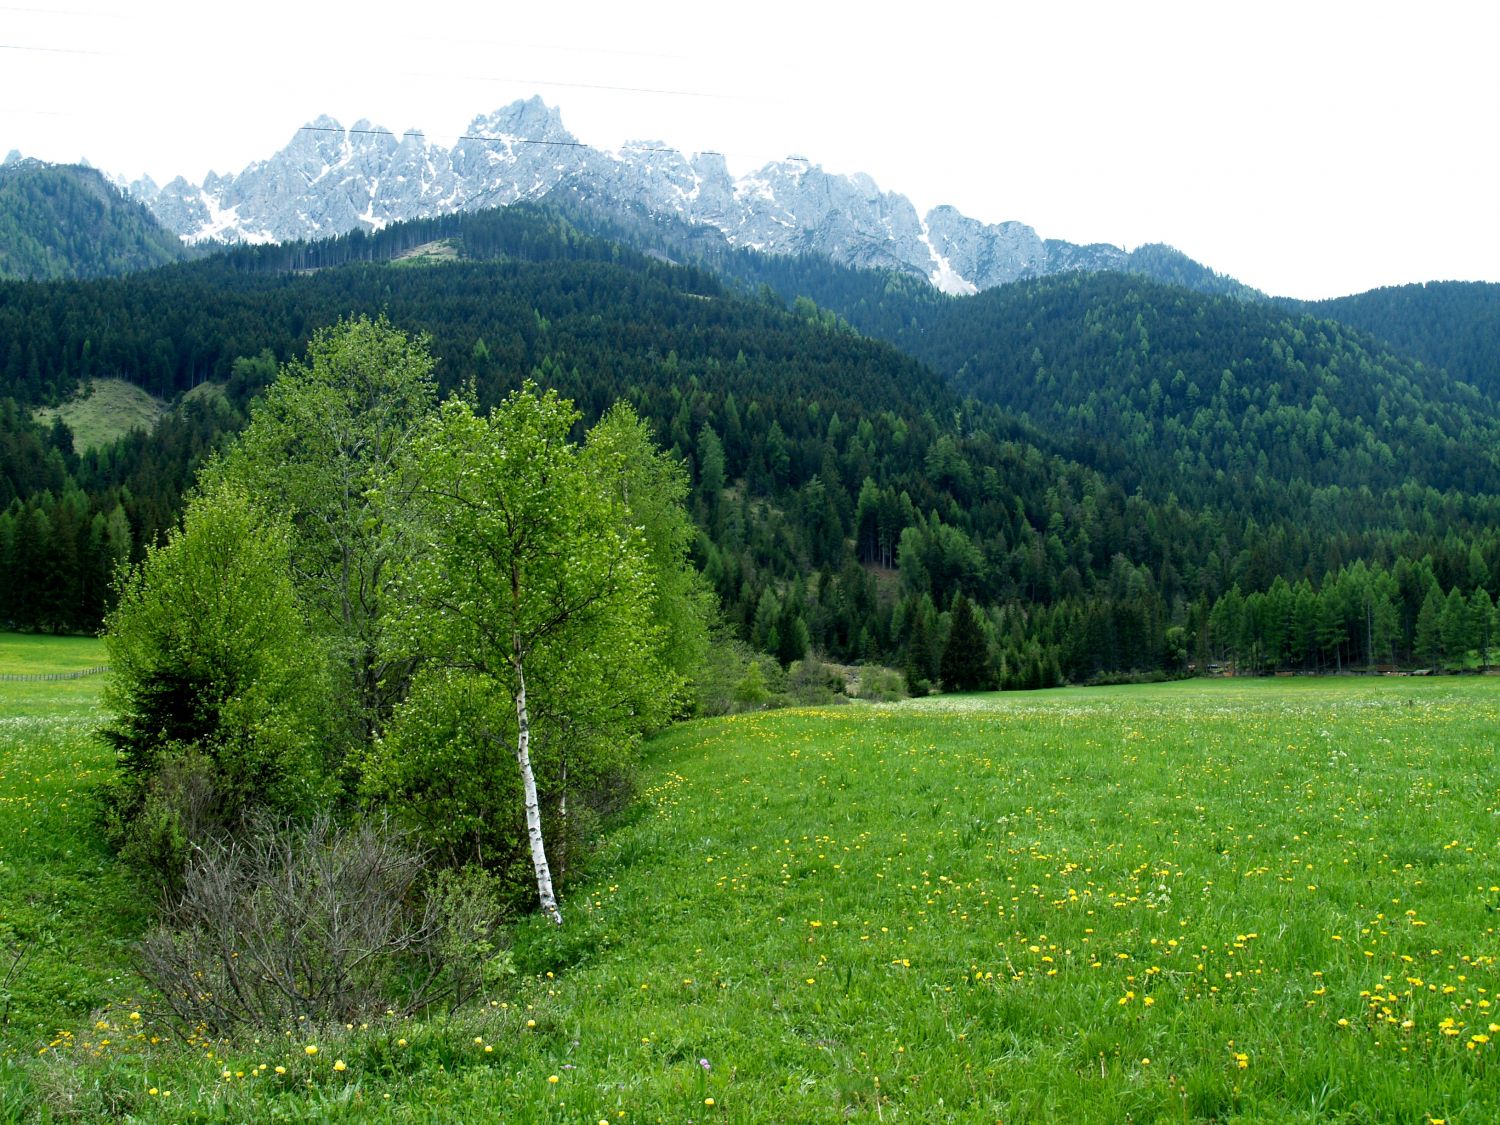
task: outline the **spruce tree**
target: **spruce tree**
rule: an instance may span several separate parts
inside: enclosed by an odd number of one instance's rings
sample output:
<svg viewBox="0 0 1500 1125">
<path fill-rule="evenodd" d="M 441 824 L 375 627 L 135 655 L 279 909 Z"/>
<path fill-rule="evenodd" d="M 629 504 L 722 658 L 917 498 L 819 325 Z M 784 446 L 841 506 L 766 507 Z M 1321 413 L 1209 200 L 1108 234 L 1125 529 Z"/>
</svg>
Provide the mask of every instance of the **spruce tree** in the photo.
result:
<svg viewBox="0 0 1500 1125">
<path fill-rule="evenodd" d="M 944 689 L 950 691 L 975 691 L 991 686 L 986 639 L 969 600 L 961 592 L 955 596 L 951 613 L 951 622 L 948 637 L 941 656 L 940 673 Z"/>
</svg>

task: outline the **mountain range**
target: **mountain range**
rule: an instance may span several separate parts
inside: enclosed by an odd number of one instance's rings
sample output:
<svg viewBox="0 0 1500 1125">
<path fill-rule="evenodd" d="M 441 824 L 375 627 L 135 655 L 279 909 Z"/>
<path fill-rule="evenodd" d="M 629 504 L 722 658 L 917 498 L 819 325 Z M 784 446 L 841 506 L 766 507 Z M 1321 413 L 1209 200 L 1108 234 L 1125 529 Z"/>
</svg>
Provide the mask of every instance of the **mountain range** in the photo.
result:
<svg viewBox="0 0 1500 1125">
<path fill-rule="evenodd" d="M 781 255 L 817 254 L 844 265 L 909 273 L 950 294 L 969 294 L 1020 279 L 1070 271 L 1115 270 L 1163 277 L 1120 247 L 1045 239 L 1023 222 L 984 223 L 943 205 L 921 215 L 905 195 L 882 190 L 868 175 L 840 175 L 799 157 L 787 158 L 736 179 L 718 153 L 686 155 L 657 142 L 633 142 L 612 153 L 587 146 L 566 130 L 558 112 L 533 96 L 476 118 L 451 149 L 430 143 L 417 131 L 397 134 L 363 120 L 348 129 L 326 115 L 301 128 L 283 150 L 232 175 L 211 173 L 197 185 L 180 176 L 161 186 L 146 178 L 127 185 L 129 193 L 146 204 L 162 224 L 190 243 L 311 241 L 357 230 L 376 231 L 393 222 L 488 208 L 565 194 L 606 210 L 634 212 L 656 220 L 677 220 L 719 232 L 731 246 Z M 1255 296 L 1260 295 L 1191 262 L 1194 271 Z M 1157 258 L 1167 247 L 1147 247 Z"/>
</svg>

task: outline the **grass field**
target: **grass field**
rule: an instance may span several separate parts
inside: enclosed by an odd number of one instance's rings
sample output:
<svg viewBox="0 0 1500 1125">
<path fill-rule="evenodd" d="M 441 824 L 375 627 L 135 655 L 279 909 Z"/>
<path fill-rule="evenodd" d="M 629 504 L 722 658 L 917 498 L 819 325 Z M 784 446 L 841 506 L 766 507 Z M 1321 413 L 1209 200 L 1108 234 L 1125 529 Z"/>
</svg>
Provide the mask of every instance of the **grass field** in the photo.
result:
<svg viewBox="0 0 1500 1125">
<path fill-rule="evenodd" d="M 126 968 L 124 945 L 143 923 L 123 880 L 90 839 L 81 797 L 107 757 L 86 738 L 89 701 L 67 682 L 48 716 L 0 684 L 0 909 L 83 915 L 87 924 L 50 923 L 61 962 L 22 965 L 0 1068 L 0 1116 L 132 1117 L 140 1120 L 703 1121 L 1331 1121 L 1490 1122 L 1499 1119 L 1500 779 L 1493 742 L 1500 727 L 1500 682 L 1480 679 L 1229 681 L 924 700 L 897 705 L 770 713 L 683 724 L 652 743 L 637 806 L 610 831 L 588 879 L 567 889 L 563 929 L 527 922 L 514 935 L 515 987 L 452 1019 L 313 1029 L 256 1043 L 174 1042 Z"/>
<path fill-rule="evenodd" d="M 73 434 L 75 449 L 79 451 L 106 446 L 136 429 L 151 431 L 167 409 L 167 405 L 137 386 L 122 379 L 102 378 L 88 381 L 81 393 L 59 407 L 41 409 L 36 412 L 38 420 L 48 425 L 60 415 Z"/>
</svg>

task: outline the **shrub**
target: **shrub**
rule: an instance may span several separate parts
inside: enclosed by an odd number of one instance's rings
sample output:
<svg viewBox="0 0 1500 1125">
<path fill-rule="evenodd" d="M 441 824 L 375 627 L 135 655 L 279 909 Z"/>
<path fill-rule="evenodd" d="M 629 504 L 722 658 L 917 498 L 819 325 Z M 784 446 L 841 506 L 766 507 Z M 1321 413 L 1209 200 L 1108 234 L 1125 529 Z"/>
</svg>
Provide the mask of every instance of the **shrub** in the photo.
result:
<svg viewBox="0 0 1500 1125">
<path fill-rule="evenodd" d="M 191 499 L 182 525 L 163 546 L 150 548 L 138 568 L 121 575 L 119 604 L 106 620 L 105 639 L 112 667 L 103 698 L 110 717 L 103 734 L 116 749 L 121 772 L 113 813 L 122 835 L 135 839 L 140 858 L 167 863 L 154 876 L 170 884 L 180 872 L 174 858 L 205 829 L 235 825 L 257 808 L 295 814 L 316 809 L 324 800 L 324 714 L 327 710 L 326 661 L 308 631 L 290 577 L 284 528 L 265 519 L 241 490 L 222 485 Z M 153 823 L 135 824 L 149 810 Z"/>
<path fill-rule="evenodd" d="M 792 700 L 802 704 L 825 704 L 834 702 L 836 695 L 842 695 L 846 686 L 842 675 L 812 655 L 791 664 L 787 676 L 787 688 Z"/>
<path fill-rule="evenodd" d="M 890 702 L 904 698 L 906 694 L 903 674 L 895 669 L 876 665 L 867 665 L 860 668 L 857 691 L 857 697 L 873 702 Z"/>
<path fill-rule="evenodd" d="M 163 755 L 135 802 L 133 818 L 111 817 L 106 827 L 122 858 L 142 872 L 159 893 L 162 902 L 172 902 L 181 894 L 183 879 L 193 847 L 229 832 L 234 826 L 226 820 L 225 810 L 214 785 L 211 764 L 191 747 Z"/>
<path fill-rule="evenodd" d="M 387 732 L 372 746 L 363 763 L 362 795 L 371 805 L 387 808 L 443 866 L 480 865 L 497 876 L 505 901 L 518 904 L 535 894 L 524 810 L 522 782 L 515 761 L 516 716 L 510 698 L 485 679 L 455 672 L 427 670 L 414 678 L 411 695 L 396 710 Z M 554 873 L 559 880 L 591 842 L 600 817 L 618 809 L 631 792 L 631 742 L 569 721 L 570 717 L 538 706 L 531 717 L 531 758 Z"/>
<path fill-rule="evenodd" d="M 442 1002 L 456 1006 L 508 970 L 509 956 L 496 945 L 500 912 L 492 879 L 481 872 L 448 873 L 433 880 L 423 895 L 425 857 L 404 833 L 372 821 L 341 830 L 325 817 L 302 826 L 263 822 L 241 837 L 196 847 L 184 873 L 181 896 L 138 948 L 143 975 L 158 989 L 172 1016 L 187 1027 L 203 1026 L 223 1034 L 242 1028 L 268 1030 L 292 1028 L 302 1020 L 347 1022 L 392 1010 L 406 1015 Z"/>
</svg>

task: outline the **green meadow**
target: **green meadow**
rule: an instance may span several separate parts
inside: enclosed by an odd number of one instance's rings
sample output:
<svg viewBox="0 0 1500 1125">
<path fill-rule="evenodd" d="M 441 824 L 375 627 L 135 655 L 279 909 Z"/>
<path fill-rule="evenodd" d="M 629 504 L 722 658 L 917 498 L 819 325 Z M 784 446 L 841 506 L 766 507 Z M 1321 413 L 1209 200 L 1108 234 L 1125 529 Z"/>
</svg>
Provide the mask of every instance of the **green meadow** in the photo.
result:
<svg viewBox="0 0 1500 1125">
<path fill-rule="evenodd" d="M 151 431 L 168 409 L 167 404 L 126 380 L 115 378 L 101 378 L 87 381 L 75 396 L 61 406 L 36 410 L 36 420 L 49 425 L 60 416 L 73 434 L 75 450 L 104 448 L 134 430 Z"/>
<path fill-rule="evenodd" d="M 1494 1121 L 1500 1118 L 1500 768 L 1500 680 L 1488 678 L 1201 681 L 1157 686 L 936 698 L 899 704 L 761 713 L 681 724 L 650 743 L 636 801 L 607 831 L 585 874 L 566 888 L 562 929 L 531 919 L 514 928 L 510 985 L 461 1012 L 225 1043 L 167 1026 L 129 964 L 129 942 L 147 922 L 139 895 L 95 839 L 88 793 L 109 770 L 109 753 L 91 737 L 99 679 L 0 686 L 0 1120 L 732 1122 Z M 81 649 L 50 659 L 97 663 Z M 4 639 L 0 672 L 18 660 Z"/>
</svg>

